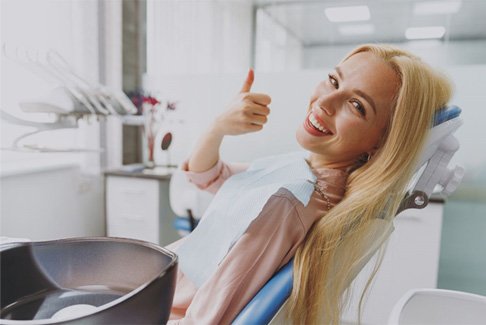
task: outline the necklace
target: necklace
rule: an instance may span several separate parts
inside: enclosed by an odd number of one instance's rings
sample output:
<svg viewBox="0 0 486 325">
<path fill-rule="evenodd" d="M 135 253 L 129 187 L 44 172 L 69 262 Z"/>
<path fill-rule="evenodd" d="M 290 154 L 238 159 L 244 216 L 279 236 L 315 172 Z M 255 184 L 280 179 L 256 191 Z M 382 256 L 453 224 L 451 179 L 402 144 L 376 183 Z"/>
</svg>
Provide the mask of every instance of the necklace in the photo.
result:
<svg viewBox="0 0 486 325">
<path fill-rule="evenodd" d="M 331 208 L 331 205 L 329 197 L 325 193 L 325 192 L 328 188 L 327 184 L 325 182 L 323 186 L 322 186 L 317 183 L 317 181 L 315 182 L 308 180 L 308 182 L 314 185 L 314 189 L 326 202 L 327 206 L 327 210 L 328 212 Z"/>
</svg>

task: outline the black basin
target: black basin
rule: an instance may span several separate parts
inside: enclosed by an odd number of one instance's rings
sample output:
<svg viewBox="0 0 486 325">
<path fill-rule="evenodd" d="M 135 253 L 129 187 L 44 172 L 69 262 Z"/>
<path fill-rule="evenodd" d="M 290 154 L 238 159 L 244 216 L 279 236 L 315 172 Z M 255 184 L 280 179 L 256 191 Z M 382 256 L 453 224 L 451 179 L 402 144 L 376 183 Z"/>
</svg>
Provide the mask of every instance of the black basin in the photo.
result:
<svg viewBox="0 0 486 325">
<path fill-rule="evenodd" d="M 169 315 L 175 288 L 177 268 L 177 255 L 151 243 L 128 239 L 100 237 L 101 238 L 79 238 L 40 242 L 15 243 L 2 245 L 0 249 L 1 302 L 1 311 L 0 324 L 163 324 L 167 322 Z"/>
</svg>

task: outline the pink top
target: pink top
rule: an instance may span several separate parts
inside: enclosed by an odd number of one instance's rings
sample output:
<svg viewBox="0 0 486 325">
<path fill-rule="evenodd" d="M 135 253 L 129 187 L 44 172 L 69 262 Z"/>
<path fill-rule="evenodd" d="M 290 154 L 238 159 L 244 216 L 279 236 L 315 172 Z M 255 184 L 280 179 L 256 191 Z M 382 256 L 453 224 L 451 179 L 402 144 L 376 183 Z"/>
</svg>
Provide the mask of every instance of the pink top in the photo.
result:
<svg viewBox="0 0 486 325">
<path fill-rule="evenodd" d="M 306 207 L 286 189 L 280 188 L 269 200 L 245 232 L 231 249 L 211 278 L 198 289 L 179 269 L 176 288 L 169 324 L 229 324 L 268 280 L 293 257 L 297 248 L 301 244 L 312 224 L 328 211 L 328 202 L 322 194 L 314 191 Z M 227 164 L 219 160 L 216 165 L 206 172 L 196 173 L 188 171 L 187 162 L 182 167 L 190 181 L 202 189 L 215 193 L 231 175 L 245 170 L 249 165 Z M 316 176 L 319 191 L 327 196 L 331 207 L 338 203 L 343 197 L 348 174 L 340 170 L 323 168 L 311 170 Z M 173 250 L 183 242 L 183 238 L 167 246 L 168 250 Z"/>
</svg>

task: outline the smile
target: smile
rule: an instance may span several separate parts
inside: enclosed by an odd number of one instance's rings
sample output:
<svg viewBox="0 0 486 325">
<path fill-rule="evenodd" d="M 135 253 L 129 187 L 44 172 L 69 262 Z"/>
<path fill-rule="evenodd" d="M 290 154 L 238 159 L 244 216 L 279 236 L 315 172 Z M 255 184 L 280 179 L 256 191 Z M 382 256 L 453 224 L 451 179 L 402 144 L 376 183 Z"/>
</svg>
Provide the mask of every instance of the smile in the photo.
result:
<svg viewBox="0 0 486 325">
<path fill-rule="evenodd" d="M 304 122 L 304 127 L 306 131 L 315 136 L 321 136 L 332 135 L 333 133 L 328 129 L 322 125 L 323 123 L 319 121 L 318 120 L 311 112 L 308 116 Z"/>
</svg>

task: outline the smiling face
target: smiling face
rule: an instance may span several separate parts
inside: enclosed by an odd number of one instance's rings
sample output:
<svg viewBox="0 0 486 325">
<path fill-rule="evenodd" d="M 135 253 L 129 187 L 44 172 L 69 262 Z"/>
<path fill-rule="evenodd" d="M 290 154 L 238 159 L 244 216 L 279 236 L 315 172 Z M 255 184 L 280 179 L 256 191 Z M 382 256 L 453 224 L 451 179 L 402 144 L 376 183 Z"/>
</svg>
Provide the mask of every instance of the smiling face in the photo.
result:
<svg viewBox="0 0 486 325">
<path fill-rule="evenodd" d="M 388 125 L 394 100 L 398 90 L 399 84 L 398 76 L 391 66 L 375 55 L 370 52 L 362 52 L 353 55 L 336 67 L 325 80 L 319 83 L 312 95 L 305 120 L 297 130 L 296 137 L 300 145 L 311 152 L 310 162 L 313 167 L 324 167 L 340 169 L 347 169 L 355 165 L 362 154 L 372 154 L 378 147 Z"/>
</svg>

